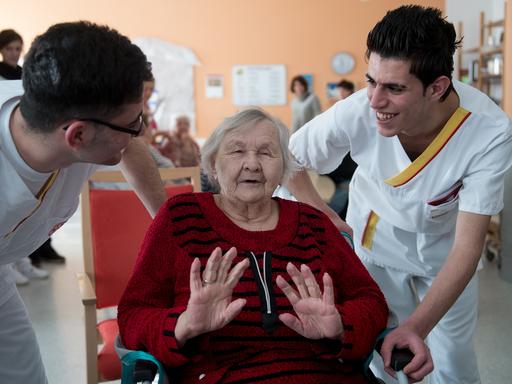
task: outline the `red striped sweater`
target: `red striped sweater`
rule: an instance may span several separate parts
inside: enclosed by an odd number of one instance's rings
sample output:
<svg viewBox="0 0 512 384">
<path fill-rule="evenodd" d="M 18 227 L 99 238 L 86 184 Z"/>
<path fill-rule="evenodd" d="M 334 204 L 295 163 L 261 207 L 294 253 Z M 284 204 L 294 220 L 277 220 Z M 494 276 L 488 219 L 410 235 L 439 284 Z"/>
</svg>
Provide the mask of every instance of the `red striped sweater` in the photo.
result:
<svg viewBox="0 0 512 384">
<path fill-rule="evenodd" d="M 385 327 L 388 312 L 384 297 L 357 257 L 324 214 L 305 204 L 277 199 L 280 209 L 278 225 L 275 230 L 259 232 L 246 231 L 237 226 L 216 206 L 211 193 L 197 193 L 177 196 L 169 200 L 162 208 L 148 231 L 132 276 L 119 305 L 118 316 L 121 337 L 127 348 L 147 350 L 169 367 L 170 374 L 176 383 L 364 383 L 364 379 L 353 363 L 368 354 L 378 333 Z M 241 313 L 229 324 L 223 328 L 188 341 L 182 349 L 178 348 L 173 332 L 178 317 L 185 310 L 189 297 L 189 272 L 193 258 L 199 257 L 203 267 L 216 245 L 225 252 L 234 245 L 238 251 L 235 263 L 254 253 L 261 269 L 263 254 L 270 260 L 272 308 L 278 313 L 293 312 L 291 305 L 274 282 L 278 274 L 291 281 L 285 270 L 287 262 L 309 265 L 321 286 L 323 272 L 328 272 L 334 280 L 336 301 L 344 326 L 343 341 L 306 339 L 285 326 L 274 316 L 267 317 L 264 325 L 265 304 L 261 300 L 254 265 L 246 270 L 239 283 L 234 289 L 233 298 L 244 297 L 248 301 Z"/>
</svg>

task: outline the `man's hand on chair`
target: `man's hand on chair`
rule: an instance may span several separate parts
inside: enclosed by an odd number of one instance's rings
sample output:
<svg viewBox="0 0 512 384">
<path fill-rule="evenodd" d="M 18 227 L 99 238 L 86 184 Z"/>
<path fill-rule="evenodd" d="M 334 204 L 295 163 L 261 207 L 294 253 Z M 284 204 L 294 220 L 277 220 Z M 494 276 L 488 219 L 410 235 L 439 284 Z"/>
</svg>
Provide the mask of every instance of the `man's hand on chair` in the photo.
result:
<svg viewBox="0 0 512 384">
<path fill-rule="evenodd" d="M 385 338 L 380 352 L 384 362 L 386 372 L 395 378 L 394 372 L 390 365 L 391 361 L 391 353 L 394 348 L 404 349 L 408 349 L 415 355 L 410 363 L 406 365 L 403 371 L 408 376 L 410 384 L 421 380 L 434 369 L 433 362 L 428 347 L 423 340 L 414 329 L 405 324 L 402 324 L 389 333 Z"/>
</svg>

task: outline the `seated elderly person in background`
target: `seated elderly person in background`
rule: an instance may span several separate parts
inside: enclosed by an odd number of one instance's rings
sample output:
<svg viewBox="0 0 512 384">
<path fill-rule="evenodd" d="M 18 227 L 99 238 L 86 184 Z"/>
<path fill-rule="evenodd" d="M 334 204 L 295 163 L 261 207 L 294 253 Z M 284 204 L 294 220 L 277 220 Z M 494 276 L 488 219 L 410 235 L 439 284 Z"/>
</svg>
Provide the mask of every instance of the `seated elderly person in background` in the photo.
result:
<svg viewBox="0 0 512 384">
<path fill-rule="evenodd" d="M 121 338 L 126 348 L 147 350 L 166 365 L 174 383 L 243 383 L 366 383 L 357 363 L 371 352 L 376 337 L 386 325 L 388 310 L 383 295 L 345 240 L 323 213 L 305 204 L 272 197 L 274 189 L 290 174 L 295 166 L 288 153 L 288 129 L 261 109 L 247 109 L 226 119 L 212 134 L 201 150 L 203 167 L 220 188 L 220 194 L 198 193 L 180 195 L 170 199 L 159 212 L 147 234 L 132 276 L 118 307 L 118 318 Z"/>
<path fill-rule="evenodd" d="M 189 167 L 199 165 L 200 159 L 200 151 L 199 146 L 190 134 L 190 125 L 191 125 L 189 117 L 185 115 L 180 115 L 176 119 L 175 129 L 169 133 L 162 131 L 157 131 L 154 135 L 155 142 L 161 142 L 158 146 L 158 148 L 162 154 L 172 160 L 177 167 Z"/>
</svg>

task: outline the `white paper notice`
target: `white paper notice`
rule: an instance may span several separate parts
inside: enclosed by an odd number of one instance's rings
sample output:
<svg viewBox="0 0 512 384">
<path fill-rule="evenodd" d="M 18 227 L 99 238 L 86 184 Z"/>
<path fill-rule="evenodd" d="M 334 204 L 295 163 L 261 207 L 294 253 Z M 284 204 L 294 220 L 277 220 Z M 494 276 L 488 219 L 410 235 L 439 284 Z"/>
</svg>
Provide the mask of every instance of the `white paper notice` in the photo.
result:
<svg viewBox="0 0 512 384">
<path fill-rule="evenodd" d="M 219 75 L 210 74 L 205 76 L 205 98 L 224 98 L 224 75 Z"/>
<path fill-rule="evenodd" d="M 286 105 L 286 74 L 285 65 L 235 65 L 232 70 L 233 84 L 233 103 L 238 106 L 251 105 Z"/>
</svg>

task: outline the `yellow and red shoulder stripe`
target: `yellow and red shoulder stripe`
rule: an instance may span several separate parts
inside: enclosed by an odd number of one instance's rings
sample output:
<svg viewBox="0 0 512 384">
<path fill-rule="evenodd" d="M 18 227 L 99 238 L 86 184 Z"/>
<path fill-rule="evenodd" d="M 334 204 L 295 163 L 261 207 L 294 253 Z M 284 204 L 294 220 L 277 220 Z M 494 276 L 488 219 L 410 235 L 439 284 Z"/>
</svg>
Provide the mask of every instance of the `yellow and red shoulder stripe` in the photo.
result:
<svg viewBox="0 0 512 384">
<path fill-rule="evenodd" d="M 412 179 L 434 159 L 463 124 L 470 115 L 472 113 L 459 106 L 436 137 L 419 157 L 414 160 L 408 167 L 396 175 L 385 180 L 385 183 L 394 187 L 398 187 L 404 185 Z"/>
</svg>

